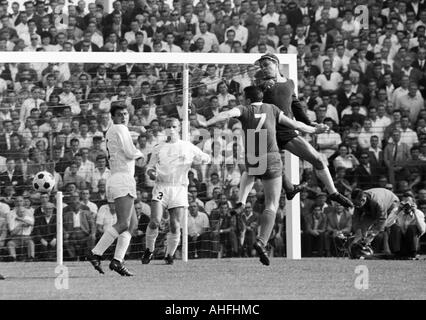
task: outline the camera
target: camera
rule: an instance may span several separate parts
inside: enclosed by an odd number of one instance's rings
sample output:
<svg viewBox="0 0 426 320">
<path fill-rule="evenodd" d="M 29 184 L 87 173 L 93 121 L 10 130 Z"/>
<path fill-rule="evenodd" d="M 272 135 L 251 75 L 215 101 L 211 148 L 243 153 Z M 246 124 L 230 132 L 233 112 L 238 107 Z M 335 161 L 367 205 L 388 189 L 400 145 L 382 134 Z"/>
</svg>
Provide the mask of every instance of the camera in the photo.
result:
<svg viewBox="0 0 426 320">
<path fill-rule="evenodd" d="M 401 206 L 401 210 L 405 212 L 403 213 L 409 214 L 413 212 L 414 210 L 414 208 L 410 203 L 406 202 L 407 203 L 402 203 Z"/>
</svg>

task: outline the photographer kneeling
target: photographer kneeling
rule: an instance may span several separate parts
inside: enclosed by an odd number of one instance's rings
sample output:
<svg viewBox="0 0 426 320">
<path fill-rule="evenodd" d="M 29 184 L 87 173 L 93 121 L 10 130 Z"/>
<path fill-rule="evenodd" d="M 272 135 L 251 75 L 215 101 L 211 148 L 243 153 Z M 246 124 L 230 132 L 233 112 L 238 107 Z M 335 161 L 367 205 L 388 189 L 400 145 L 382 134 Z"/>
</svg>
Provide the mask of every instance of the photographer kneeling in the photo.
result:
<svg viewBox="0 0 426 320">
<path fill-rule="evenodd" d="M 422 211 L 418 209 L 414 200 L 412 197 L 407 197 L 405 201 L 401 202 L 399 210 L 390 214 L 386 221 L 386 225 L 389 229 L 389 243 L 391 252 L 398 258 L 418 259 L 417 252 L 419 238 L 425 233 L 426 229 L 425 217 Z"/>
</svg>

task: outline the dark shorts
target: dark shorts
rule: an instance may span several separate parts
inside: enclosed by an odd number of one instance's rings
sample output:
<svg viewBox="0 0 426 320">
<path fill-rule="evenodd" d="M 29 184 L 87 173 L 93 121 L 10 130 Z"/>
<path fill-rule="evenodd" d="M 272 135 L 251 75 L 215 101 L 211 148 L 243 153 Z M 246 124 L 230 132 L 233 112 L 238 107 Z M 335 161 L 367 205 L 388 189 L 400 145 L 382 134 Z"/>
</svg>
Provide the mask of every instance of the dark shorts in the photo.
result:
<svg viewBox="0 0 426 320">
<path fill-rule="evenodd" d="M 282 176 L 283 172 L 283 166 L 280 153 L 276 152 L 271 152 L 273 153 L 268 153 L 262 157 L 259 156 L 258 163 L 253 164 L 249 162 L 246 157 L 246 164 L 247 172 L 249 176 L 254 176 L 264 180 L 270 180 Z"/>
<path fill-rule="evenodd" d="M 278 148 L 281 150 L 285 149 L 285 145 L 290 141 L 297 137 L 298 135 L 299 134 L 295 131 L 290 129 L 286 130 L 281 130 L 279 131 L 277 130 L 276 136 Z"/>
</svg>

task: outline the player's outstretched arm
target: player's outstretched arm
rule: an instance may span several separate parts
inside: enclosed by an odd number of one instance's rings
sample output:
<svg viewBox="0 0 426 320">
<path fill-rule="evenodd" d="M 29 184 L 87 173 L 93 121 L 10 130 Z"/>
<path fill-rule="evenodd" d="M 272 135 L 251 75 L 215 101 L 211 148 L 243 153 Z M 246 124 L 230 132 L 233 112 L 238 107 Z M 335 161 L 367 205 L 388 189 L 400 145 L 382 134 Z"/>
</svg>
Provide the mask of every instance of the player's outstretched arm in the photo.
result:
<svg viewBox="0 0 426 320">
<path fill-rule="evenodd" d="M 308 125 L 313 125 L 312 123 L 303 109 L 303 108 L 300 101 L 296 96 L 297 95 L 293 94 L 293 100 L 291 106 L 292 111 L 294 116 L 296 120 L 300 121 Z"/>
<path fill-rule="evenodd" d="M 156 166 L 159 161 L 159 145 L 156 145 L 153 149 L 153 150 L 151 154 L 150 160 L 147 166 L 146 172 L 149 177 L 153 180 L 155 180 L 157 175 L 156 170 Z"/>
<path fill-rule="evenodd" d="M 326 131 L 329 129 L 327 125 L 321 124 L 315 126 L 315 127 L 307 125 L 304 123 L 290 118 L 286 116 L 285 116 L 283 112 L 280 112 L 279 119 L 279 123 L 293 129 L 301 131 L 307 133 L 311 134 L 314 133 L 321 133 Z"/>
<path fill-rule="evenodd" d="M 210 155 L 209 155 L 206 153 L 205 153 L 199 148 L 191 143 L 191 147 L 193 152 L 194 152 L 194 162 L 197 164 L 205 164 L 210 163 L 211 159 Z"/>
<path fill-rule="evenodd" d="M 230 118 L 240 117 L 241 116 L 241 112 L 239 108 L 235 107 L 233 109 L 226 111 L 220 113 L 215 116 L 206 122 L 206 126 L 210 126 L 218 122 L 221 122 L 226 120 Z"/>
</svg>

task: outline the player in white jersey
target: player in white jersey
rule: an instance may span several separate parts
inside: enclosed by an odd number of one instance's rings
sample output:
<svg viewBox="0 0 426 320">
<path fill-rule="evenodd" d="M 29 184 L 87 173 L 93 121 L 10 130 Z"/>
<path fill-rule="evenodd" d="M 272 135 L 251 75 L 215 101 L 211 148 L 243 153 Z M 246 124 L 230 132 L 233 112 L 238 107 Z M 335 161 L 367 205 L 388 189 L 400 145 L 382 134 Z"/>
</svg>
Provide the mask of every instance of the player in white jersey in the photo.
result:
<svg viewBox="0 0 426 320">
<path fill-rule="evenodd" d="M 130 243 L 132 230 L 137 226 L 137 217 L 134 208 L 134 200 L 136 197 L 136 182 L 134 178 L 135 166 L 135 160 L 144 156 L 134 145 L 133 141 L 127 126 L 129 119 L 129 114 L 126 106 L 120 103 L 112 104 L 110 112 L 113 120 L 113 124 L 108 130 L 106 134 L 106 143 L 111 175 L 107 180 L 106 185 L 107 198 L 109 202 L 114 202 L 117 216 L 117 223 L 105 231 L 89 257 L 89 260 L 92 264 L 100 273 L 104 273 L 101 267 L 101 257 L 111 244 L 118 238 L 116 247 L 114 257 L 109 266 L 111 270 L 113 270 L 123 276 L 132 276 L 128 269 L 124 267 L 123 263 L 124 257 Z"/>
<path fill-rule="evenodd" d="M 165 260 L 167 264 L 173 264 L 173 257 L 179 243 L 180 237 L 180 219 L 188 204 L 187 188 L 189 183 L 188 178 L 188 173 L 193 162 L 200 163 L 206 163 L 210 162 L 210 156 L 188 141 L 184 141 L 180 139 L 180 121 L 175 118 L 171 118 L 166 121 L 166 133 L 168 140 L 161 144 L 156 145 L 153 150 L 147 168 L 147 174 L 156 181 L 152 192 L 151 215 L 150 221 L 146 231 L 146 249 L 142 258 L 142 264 L 148 264 L 152 258 L 156 239 L 158 235 L 158 229 L 164 209 L 168 209 L 170 216 L 170 230 L 167 236 L 167 247 Z"/>
</svg>

